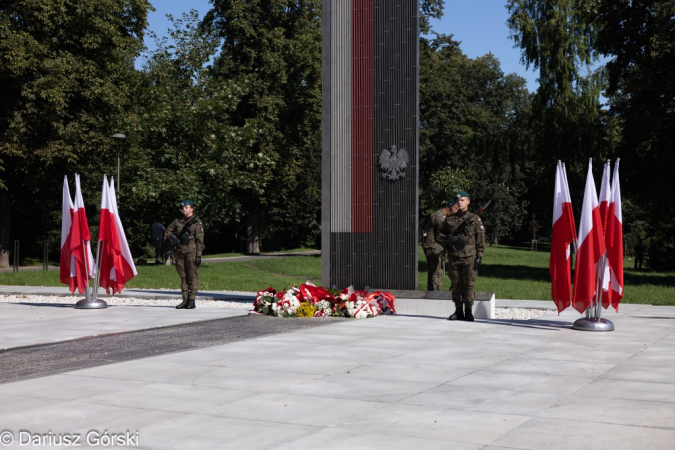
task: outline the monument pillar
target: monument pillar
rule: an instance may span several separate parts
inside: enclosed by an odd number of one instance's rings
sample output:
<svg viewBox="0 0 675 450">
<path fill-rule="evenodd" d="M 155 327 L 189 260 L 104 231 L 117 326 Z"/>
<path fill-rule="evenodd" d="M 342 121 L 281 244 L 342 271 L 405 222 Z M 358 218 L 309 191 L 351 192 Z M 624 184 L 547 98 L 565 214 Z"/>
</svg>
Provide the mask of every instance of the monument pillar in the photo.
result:
<svg viewBox="0 0 675 450">
<path fill-rule="evenodd" d="M 417 289 L 418 205 L 418 94 L 419 0 L 323 0 L 322 91 L 322 284 L 326 286 L 412 290 Z"/>
</svg>

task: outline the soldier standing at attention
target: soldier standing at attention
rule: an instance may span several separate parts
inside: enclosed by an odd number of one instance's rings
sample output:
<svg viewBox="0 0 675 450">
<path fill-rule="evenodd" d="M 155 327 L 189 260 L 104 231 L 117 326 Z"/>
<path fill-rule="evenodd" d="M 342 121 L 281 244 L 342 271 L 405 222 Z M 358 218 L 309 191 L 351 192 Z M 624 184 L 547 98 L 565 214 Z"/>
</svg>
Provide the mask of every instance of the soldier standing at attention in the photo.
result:
<svg viewBox="0 0 675 450">
<path fill-rule="evenodd" d="M 474 299 L 474 289 L 478 268 L 480 267 L 485 247 L 485 229 L 479 216 L 467 210 L 470 203 L 470 196 L 467 192 L 461 191 L 456 195 L 458 212 L 454 215 L 448 217 L 445 222 L 442 231 L 447 234 L 445 239 L 449 246 L 449 257 L 450 261 L 448 270 L 452 285 L 452 295 L 456 310 L 447 320 L 457 320 L 474 321 L 472 310 Z"/>
<path fill-rule="evenodd" d="M 166 236 L 174 245 L 174 256 L 176 269 L 181 279 L 182 302 L 175 309 L 194 309 L 199 285 L 198 276 L 198 269 L 201 263 L 201 257 L 204 247 L 204 236 L 203 225 L 200 219 L 194 214 L 195 206 L 194 202 L 190 200 L 184 200 L 179 205 L 185 217 L 173 221 L 166 229 Z"/>
<path fill-rule="evenodd" d="M 428 220 L 425 230 L 423 247 L 427 262 L 428 278 L 427 291 L 442 291 L 442 282 L 445 271 L 445 264 L 446 256 L 445 243 L 442 238 L 441 229 L 446 219 L 446 217 L 457 212 L 457 208 L 455 200 L 450 200 L 444 204 L 443 208 L 434 213 Z"/>
</svg>

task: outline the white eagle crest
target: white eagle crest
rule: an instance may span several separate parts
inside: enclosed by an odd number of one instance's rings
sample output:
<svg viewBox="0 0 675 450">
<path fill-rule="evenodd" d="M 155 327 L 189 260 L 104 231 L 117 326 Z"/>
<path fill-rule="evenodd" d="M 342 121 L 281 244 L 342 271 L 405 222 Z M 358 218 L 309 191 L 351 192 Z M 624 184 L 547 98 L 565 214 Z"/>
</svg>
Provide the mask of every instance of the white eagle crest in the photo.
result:
<svg viewBox="0 0 675 450">
<path fill-rule="evenodd" d="M 384 172 L 381 177 L 392 180 L 395 180 L 405 175 L 405 171 L 409 163 L 409 157 L 408 152 L 404 149 L 397 150 L 396 145 L 392 145 L 390 150 L 384 149 L 381 153 L 379 159 L 380 166 Z"/>
</svg>

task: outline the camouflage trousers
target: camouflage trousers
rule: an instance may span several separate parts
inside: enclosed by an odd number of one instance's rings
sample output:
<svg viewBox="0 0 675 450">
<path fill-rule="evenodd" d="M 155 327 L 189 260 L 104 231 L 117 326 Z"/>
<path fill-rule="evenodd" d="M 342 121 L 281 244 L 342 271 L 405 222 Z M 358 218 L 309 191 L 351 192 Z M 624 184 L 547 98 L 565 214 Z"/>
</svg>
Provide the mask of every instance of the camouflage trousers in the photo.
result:
<svg viewBox="0 0 675 450">
<path fill-rule="evenodd" d="M 445 270 L 445 254 L 441 255 L 429 249 L 425 249 L 424 251 L 427 261 L 428 278 L 427 285 L 427 291 L 442 291 L 442 283 Z"/>
<path fill-rule="evenodd" d="M 474 303 L 474 288 L 478 272 L 473 270 L 473 265 L 475 260 L 475 256 L 472 257 L 466 258 L 459 260 L 455 260 L 451 259 L 448 269 L 448 273 L 452 284 L 451 289 L 454 303 L 468 303 L 472 308 Z"/>
<path fill-rule="evenodd" d="M 198 292 L 199 285 L 198 274 L 198 269 L 195 263 L 196 251 L 192 251 L 188 253 L 182 253 L 179 251 L 175 252 L 176 269 L 181 279 L 181 291 L 184 299 L 194 300 Z"/>
</svg>

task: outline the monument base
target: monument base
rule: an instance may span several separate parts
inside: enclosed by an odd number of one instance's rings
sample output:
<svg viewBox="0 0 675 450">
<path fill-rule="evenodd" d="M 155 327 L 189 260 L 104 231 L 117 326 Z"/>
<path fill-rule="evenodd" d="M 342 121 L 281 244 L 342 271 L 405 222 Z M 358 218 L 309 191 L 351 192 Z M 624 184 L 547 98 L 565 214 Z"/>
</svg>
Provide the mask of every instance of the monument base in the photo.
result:
<svg viewBox="0 0 675 450">
<path fill-rule="evenodd" d="M 446 318 L 455 312 L 455 306 L 453 301 L 451 292 L 447 291 L 422 291 L 400 290 L 386 290 L 395 297 L 394 307 L 395 307 L 397 314 L 407 315 L 441 317 Z M 473 314 L 476 319 L 495 319 L 495 297 L 494 293 L 488 292 L 476 292 L 474 299 Z M 370 289 L 371 292 L 376 289 Z"/>
</svg>

